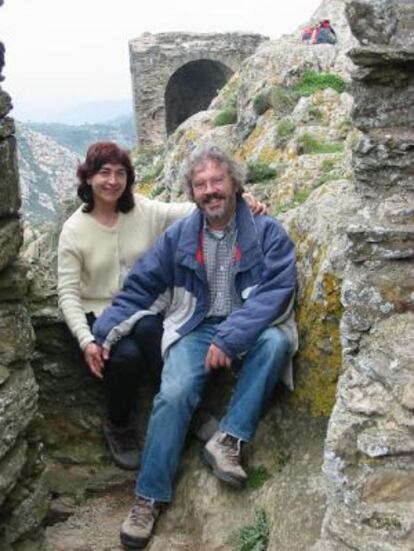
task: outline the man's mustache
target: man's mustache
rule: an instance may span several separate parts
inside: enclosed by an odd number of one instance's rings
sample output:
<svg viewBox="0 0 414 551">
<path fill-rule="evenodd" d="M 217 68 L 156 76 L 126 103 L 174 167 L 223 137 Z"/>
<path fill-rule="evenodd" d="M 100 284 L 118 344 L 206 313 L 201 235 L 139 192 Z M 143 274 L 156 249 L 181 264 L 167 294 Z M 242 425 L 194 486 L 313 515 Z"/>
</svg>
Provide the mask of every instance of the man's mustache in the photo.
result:
<svg viewBox="0 0 414 551">
<path fill-rule="evenodd" d="M 210 201 L 224 199 L 226 198 L 221 194 L 217 193 L 213 193 L 204 198 L 203 203 L 204 204 L 209 203 Z"/>
</svg>

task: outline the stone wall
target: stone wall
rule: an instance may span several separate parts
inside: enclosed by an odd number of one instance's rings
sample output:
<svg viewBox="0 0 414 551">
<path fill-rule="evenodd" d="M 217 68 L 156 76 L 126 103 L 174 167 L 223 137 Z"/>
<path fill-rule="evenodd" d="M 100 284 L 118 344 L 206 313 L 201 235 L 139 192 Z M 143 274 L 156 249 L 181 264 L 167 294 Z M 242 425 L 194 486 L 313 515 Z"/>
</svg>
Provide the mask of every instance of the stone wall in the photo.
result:
<svg viewBox="0 0 414 551">
<path fill-rule="evenodd" d="M 324 470 L 328 492 L 328 508 L 324 523 L 322 540 L 316 549 L 338 551 L 352 549 L 363 551 L 412 551 L 414 546 L 414 209 L 414 5 L 411 0 L 371 1 L 354 0 L 348 5 L 347 12 L 351 28 L 363 46 L 351 50 L 350 56 L 358 68 L 354 76 L 354 123 L 364 134 L 354 152 L 353 161 L 357 190 L 364 205 L 358 216 L 350 222 L 348 229 L 350 261 L 342 289 L 344 312 L 342 323 L 343 371 L 337 391 L 337 402 L 330 421 L 325 448 Z"/>
<path fill-rule="evenodd" d="M 27 287 L 25 268 L 17 259 L 22 240 L 22 229 L 18 213 L 20 205 L 14 122 L 8 115 L 12 107 L 10 96 L 0 88 L 0 368 L 0 548 L 5 551 L 29 549 L 34 551 L 40 548 L 38 529 L 47 511 L 48 504 L 45 486 L 42 479 L 43 466 L 40 456 L 40 445 L 31 429 L 37 410 L 37 386 L 29 360 L 33 352 L 33 332 L 28 312 L 24 304 Z M 0 43 L 0 74 L 4 64 L 4 46 Z"/>
<path fill-rule="evenodd" d="M 245 58 L 252 54 L 266 37 L 256 34 L 237 33 L 209 34 L 177 33 L 162 33 L 156 34 L 147 33 L 129 42 L 133 95 L 137 134 L 139 145 L 159 145 L 185 120 L 194 113 L 206 109 L 212 100 Z"/>
</svg>

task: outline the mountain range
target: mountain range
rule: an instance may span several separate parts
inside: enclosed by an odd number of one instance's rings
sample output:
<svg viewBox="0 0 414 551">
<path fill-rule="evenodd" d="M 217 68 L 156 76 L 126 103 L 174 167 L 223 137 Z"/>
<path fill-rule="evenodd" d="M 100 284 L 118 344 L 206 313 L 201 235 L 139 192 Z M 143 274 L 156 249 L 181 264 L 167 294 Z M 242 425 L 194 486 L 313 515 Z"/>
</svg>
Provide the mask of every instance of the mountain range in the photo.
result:
<svg viewBox="0 0 414 551">
<path fill-rule="evenodd" d="M 61 123 L 24 123 L 16 121 L 16 134 L 18 146 L 18 157 L 23 215 L 26 221 L 36 224 L 46 222 L 53 222 L 58 217 L 63 201 L 76 195 L 76 170 L 90 144 L 97 141 L 113 141 L 127 149 L 133 147 L 136 140 L 132 116 L 123 116 L 103 124 L 68 125 Z"/>
</svg>

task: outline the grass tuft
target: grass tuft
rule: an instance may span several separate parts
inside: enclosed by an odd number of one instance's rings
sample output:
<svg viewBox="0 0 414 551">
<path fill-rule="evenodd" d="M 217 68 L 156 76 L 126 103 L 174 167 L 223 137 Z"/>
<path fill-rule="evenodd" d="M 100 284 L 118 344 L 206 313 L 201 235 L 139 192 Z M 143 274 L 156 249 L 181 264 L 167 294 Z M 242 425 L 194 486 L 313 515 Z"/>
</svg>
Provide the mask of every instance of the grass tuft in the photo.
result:
<svg viewBox="0 0 414 551">
<path fill-rule="evenodd" d="M 264 483 L 272 477 L 271 473 L 267 469 L 265 466 L 261 465 L 260 466 L 247 468 L 247 472 L 248 476 L 247 485 L 250 489 L 254 490 L 258 489 L 263 486 Z"/>
<path fill-rule="evenodd" d="M 294 89 L 300 96 L 307 96 L 311 95 L 317 91 L 329 88 L 333 89 L 340 93 L 345 90 L 345 82 L 339 75 L 332 73 L 319 73 L 312 71 L 305 71 L 302 76 L 301 79 Z"/>
<path fill-rule="evenodd" d="M 232 107 L 227 107 L 218 113 L 214 120 L 214 126 L 221 126 L 231 124 L 233 124 L 237 122 L 237 112 L 236 108 Z"/>
<path fill-rule="evenodd" d="M 262 181 L 275 178 L 277 174 L 276 170 L 271 167 L 267 164 L 262 162 L 251 162 L 247 164 L 248 171 L 247 176 L 247 182 L 255 182 Z"/>
<path fill-rule="evenodd" d="M 237 546 L 238 551 L 266 551 L 269 539 L 269 527 L 266 513 L 264 509 L 260 509 L 256 511 L 254 520 L 252 524 L 241 528 L 238 533 L 237 542 L 238 548 Z"/>
</svg>

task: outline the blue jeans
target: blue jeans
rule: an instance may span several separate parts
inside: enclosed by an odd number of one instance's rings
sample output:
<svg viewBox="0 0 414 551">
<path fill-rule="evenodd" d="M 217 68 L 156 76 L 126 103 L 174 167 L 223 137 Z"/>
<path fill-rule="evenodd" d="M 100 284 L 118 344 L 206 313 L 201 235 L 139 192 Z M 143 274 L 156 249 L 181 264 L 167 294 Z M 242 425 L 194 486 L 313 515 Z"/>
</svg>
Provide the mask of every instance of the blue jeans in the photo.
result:
<svg viewBox="0 0 414 551">
<path fill-rule="evenodd" d="M 209 374 L 205 368 L 204 363 L 207 352 L 216 331 L 217 318 L 207 318 L 199 327 L 173 345 L 169 351 L 164 365 L 160 391 L 155 397 L 147 434 L 141 465 L 141 470 L 136 483 L 136 494 L 159 501 L 168 502 L 172 500 L 172 487 L 178 463 L 192 416 L 200 400 L 201 395 Z M 229 404 L 227 413 L 220 423 L 220 430 L 245 441 L 252 440 L 256 431 L 263 405 L 270 396 L 275 387 L 280 375 L 290 356 L 290 345 L 285 334 L 279 328 L 269 328 L 262 332 L 254 346 L 244 358 L 233 395 Z"/>
</svg>

